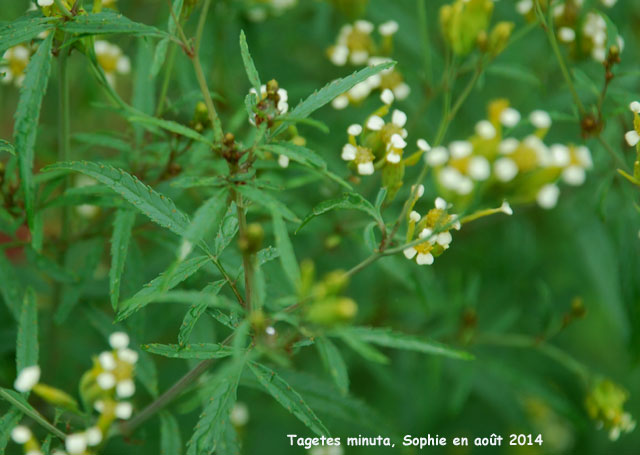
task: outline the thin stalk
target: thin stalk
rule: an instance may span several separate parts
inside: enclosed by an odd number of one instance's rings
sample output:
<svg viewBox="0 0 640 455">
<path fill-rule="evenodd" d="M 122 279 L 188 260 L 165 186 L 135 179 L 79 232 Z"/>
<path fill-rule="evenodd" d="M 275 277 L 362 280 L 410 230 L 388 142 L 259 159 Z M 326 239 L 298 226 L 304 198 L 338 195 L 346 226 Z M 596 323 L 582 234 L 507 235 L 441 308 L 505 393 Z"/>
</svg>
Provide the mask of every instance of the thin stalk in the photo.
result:
<svg viewBox="0 0 640 455">
<path fill-rule="evenodd" d="M 245 284 L 245 305 L 248 310 L 252 310 L 252 296 L 253 270 L 253 261 L 250 252 L 246 250 L 242 252 Z M 243 205 L 241 194 L 236 192 L 235 195 L 238 220 L 238 230 L 240 239 L 246 240 L 247 232 L 246 216 Z"/>
<path fill-rule="evenodd" d="M 630 168 L 621 156 L 603 139 L 601 135 L 598 135 L 597 138 L 598 142 L 601 144 L 614 160 L 623 170 L 630 171 Z"/>
<path fill-rule="evenodd" d="M 170 44 L 169 54 L 161 88 L 155 115 L 156 117 L 160 117 L 164 111 L 164 103 L 165 105 L 169 85 L 175 60 L 177 48 Z"/>
<path fill-rule="evenodd" d="M 66 439 L 67 435 L 52 424 L 47 419 L 34 409 L 29 406 L 27 406 L 11 394 L 5 390 L 0 388 L 0 396 L 17 408 L 22 412 L 30 417 L 40 425 L 54 435 L 63 441 Z"/>
<path fill-rule="evenodd" d="M 74 16 L 71 12 L 62 1 L 63 0 L 54 0 L 57 7 L 59 8 L 63 15 L 69 18 L 71 18 Z"/>
</svg>

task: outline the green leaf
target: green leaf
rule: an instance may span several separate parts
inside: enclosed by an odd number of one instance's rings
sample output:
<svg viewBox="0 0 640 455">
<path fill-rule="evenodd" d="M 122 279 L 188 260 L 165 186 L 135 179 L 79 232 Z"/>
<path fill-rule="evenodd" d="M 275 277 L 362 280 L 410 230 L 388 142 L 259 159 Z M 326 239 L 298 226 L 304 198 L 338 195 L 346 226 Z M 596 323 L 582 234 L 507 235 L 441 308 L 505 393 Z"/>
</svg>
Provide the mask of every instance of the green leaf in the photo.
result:
<svg viewBox="0 0 640 455">
<path fill-rule="evenodd" d="M 292 160 L 306 166 L 321 169 L 326 169 L 327 167 L 326 162 L 317 154 L 313 151 L 305 147 L 286 142 L 279 142 L 273 144 L 260 146 L 260 149 L 274 154 L 286 156 Z"/>
<path fill-rule="evenodd" d="M 170 230 L 183 237 L 189 223 L 189 218 L 183 213 L 177 209 L 173 201 L 143 183 L 135 177 L 120 169 L 115 168 L 109 165 L 85 161 L 75 161 L 58 163 L 46 167 L 44 171 L 61 170 L 68 170 L 82 173 L 91 177 L 106 185 L 119 194 L 141 212 L 157 224 Z"/>
<path fill-rule="evenodd" d="M 182 444 L 180 430 L 178 422 L 173 415 L 166 411 L 159 412 L 160 422 L 160 455 L 182 455 Z"/>
<path fill-rule="evenodd" d="M 126 300 L 120 304 L 120 310 L 116 318 L 117 321 L 121 321 L 127 318 L 147 305 L 164 292 L 170 290 L 195 273 L 210 259 L 206 256 L 199 256 L 184 261 L 177 264 L 177 266 L 166 271 L 147 284 L 138 292 L 132 297 Z"/>
<path fill-rule="evenodd" d="M 207 145 L 212 148 L 216 147 L 211 141 L 191 128 L 174 121 L 164 120 L 149 116 L 131 116 L 127 119 L 132 123 L 139 123 L 145 126 L 157 127 L 202 143 Z"/>
<path fill-rule="evenodd" d="M 176 179 L 171 182 L 171 186 L 178 188 L 188 188 L 206 186 L 216 187 L 223 186 L 227 184 L 226 180 L 222 177 L 218 176 L 183 176 Z"/>
<path fill-rule="evenodd" d="M 31 366 L 38 365 L 39 350 L 38 337 L 38 319 L 36 297 L 35 293 L 32 288 L 27 288 L 24 298 L 20 316 L 17 338 L 16 351 L 16 371 L 21 371 L 25 368 Z"/>
<path fill-rule="evenodd" d="M 285 218 L 292 221 L 298 222 L 299 218 L 282 202 L 270 194 L 267 190 L 245 185 L 239 185 L 236 189 L 245 197 L 253 202 L 266 208 L 272 211 L 276 211 L 282 215 Z"/>
<path fill-rule="evenodd" d="M 391 362 L 389 358 L 368 343 L 353 335 L 348 331 L 338 331 L 337 334 L 342 340 L 349 347 L 363 358 L 372 362 L 379 363 L 385 365 Z"/>
<path fill-rule="evenodd" d="M 128 142 L 114 135 L 106 133 L 79 133 L 73 135 L 72 139 L 83 144 L 113 149 L 125 153 L 129 153 L 132 147 Z"/>
<path fill-rule="evenodd" d="M 300 271 L 293 247 L 288 234 L 286 226 L 281 216 L 276 210 L 272 212 L 273 225 L 276 247 L 279 253 L 281 263 L 284 271 L 294 291 L 300 288 Z"/>
<path fill-rule="evenodd" d="M 157 44 L 150 70 L 151 75 L 155 77 L 159 72 L 165 60 L 168 46 L 170 41 L 169 37 L 166 37 L 161 40 Z M 175 35 L 177 29 L 177 25 L 175 18 L 180 18 L 182 12 L 184 0 L 174 0 L 170 15 L 168 21 L 168 31 L 170 35 Z"/>
<path fill-rule="evenodd" d="M 19 44 L 26 43 L 35 38 L 43 32 L 54 28 L 56 21 L 45 17 L 34 17 L 31 15 L 27 15 L 12 22 L 0 25 L 0 56 L 8 49 Z"/>
<path fill-rule="evenodd" d="M 315 344 L 318 350 L 325 368 L 332 378 L 342 395 L 348 395 L 349 381 L 347 367 L 341 354 L 337 347 L 326 337 L 318 337 Z"/>
<path fill-rule="evenodd" d="M 193 305 L 186 314 L 180 327 L 178 336 L 179 346 L 185 346 L 189 342 L 191 334 L 197 322 L 201 316 L 209 307 L 209 303 L 205 301 L 201 302 L 201 303 Z"/>
<path fill-rule="evenodd" d="M 306 403 L 303 399 L 288 383 L 273 370 L 262 364 L 255 362 L 250 362 L 249 367 L 260 383 L 281 405 L 295 416 L 315 433 L 320 436 L 324 435 L 328 436 L 329 432 L 310 407 Z"/>
<path fill-rule="evenodd" d="M 0 252 L 0 292 L 5 304 L 13 315 L 16 320 L 19 320 L 21 312 L 21 302 L 23 293 L 13 267 L 3 252 Z"/>
<path fill-rule="evenodd" d="M 465 360 L 472 360 L 474 357 L 470 353 L 463 351 L 451 348 L 443 344 L 416 336 L 399 333 L 386 328 L 357 327 L 341 328 L 341 332 L 359 340 L 377 345 L 396 349 L 413 351 Z"/>
<path fill-rule="evenodd" d="M 11 407 L 7 412 L 7 413 L 0 418 L 0 455 L 4 455 L 6 447 L 8 443 L 11 438 L 11 432 L 15 426 L 19 423 L 22 418 L 23 414 L 16 407 Z"/>
<path fill-rule="evenodd" d="M 110 296 L 112 307 L 117 313 L 120 291 L 121 278 L 125 266 L 131 234 L 132 228 L 134 224 L 136 213 L 130 210 L 118 210 L 115 216 L 113 234 L 111 240 L 111 266 L 109 274 Z"/>
<path fill-rule="evenodd" d="M 222 369 L 212 380 L 212 385 L 207 391 L 207 402 L 196 426 L 193 434 L 187 445 L 187 455 L 201 455 L 214 453 L 224 437 L 225 424 L 229 419 L 230 413 L 235 402 L 238 384 L 244 365 L 244 361 L 237 361 Z"/>
<path fill-rule="evenodd" d="M 0 151 L 8 152 L 10 154 L 15 156 L 16 154 L 14 146 L 9 142 L 5 140 L 1 139 L 0 140 Z"/>
<path fill-rule="evenodd" d="M 261 93 L 261 84 L 258 72 L 256 68 L 253 60 L 250 54 L 246 40 L 245 32 L 241 30 L 239 39 L 240 43 L 240 49 L 243 62 L 246 73 L 249 80 L 253 87 L 256 91 L 258 95 Z"/>
<path fill-rule="evenodd" d="M 221 220 L 217 235 L 214 241 L 214 248 L 213 255 L 217 258 L 230 243 L 233 239 L 238 231 L 238 221 L 236 213 L 236 205 L 233 201 L 229 206 L 222 220 Z"/>
<path fill-rule="evenodd" d="M 347 91 L 357 84 L 380 72 L 393 67 L 396 62 L 387 62 L 374 66 L 370 66 L 355 72 L 344 78 L 333 81 L 311 95 L 297 105 L 289 115 L 290 117 L 298 119 L 306 118 L 315 111 L 332 101 L 333 99 Z M 286 120 L 277 130 L 274 134 L 274 137 L 286 128 Z"/>
<path fill-rule="evenodd" d="M 141 345 L 142 349 L 149 353 L 171 358 L 192 359 L 209 359 L 229 357 L 233 354 L 232 348 L 215 343 L 198 343 L 196 344 L 188 344 L 183 346 L 175 344 L 147 344 Z"/>
<path fill-rule="evenodd" d="M 20 98 L 15 115 L 14 134 L 14 144 L 18 155 L 21 184 L 24 195 L 24 202 L 30 229 L 34 230 L 34 218 L 35 194 L 33 179 L 33 169 L 35 154 L 35 146 L 42 101 L 47 89 L 51 65 L 52 55 L 51 51 L 54 33 L 51 33 L 40 45 L 27 66 L 25 79 L 20 92 Z"/>
<path fill-rule="evenodd" d="M 57 26 L 60 30 L 71 33 L 83 35 L 99 35 L 122 34 L 138 36 L 165 37 L 169 34 L 154 27 L 132 21 L 119 13 L 105 10 L 99 13 L 93 14 L 75 16 L 72 20 L 62 22 Z"/>
<path fill-rule="evenodd" d="M 379 213 L 372 204 L 357 193 L 344 193 L 341 198 L 324 201 L 313 208 L 312 212 L 305 217 L 295 232 L 299 232 L 309 221 L 318 216 L 330 211 L 337 209 L 350 209 L 362 211 L 372 216 L 376 221 L 380 221 Z"/>
<path fill-rule="evenodd" d="M 196 211 L 191 223 L 188 227 L 184 237 L 192 243 L 198 243 L 205 235 L 210 228 L 220 220 L 225 210 L 227 203 L 228 190 L 225 188 L 217 192 L 202 205 Z"/>
</svg>

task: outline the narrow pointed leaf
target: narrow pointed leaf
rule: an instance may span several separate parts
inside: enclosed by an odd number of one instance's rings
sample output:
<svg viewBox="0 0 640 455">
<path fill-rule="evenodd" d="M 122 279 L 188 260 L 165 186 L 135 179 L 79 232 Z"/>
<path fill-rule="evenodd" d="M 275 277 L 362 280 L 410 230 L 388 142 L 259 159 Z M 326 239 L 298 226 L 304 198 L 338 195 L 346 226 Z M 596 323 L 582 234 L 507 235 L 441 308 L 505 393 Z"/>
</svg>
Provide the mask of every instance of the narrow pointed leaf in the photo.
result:
<svg viewBox="0 0 640 455">
<path fill-rule="evenodd" d="M 111 241 L 111 266 L 109 275 L 110 293 L 111 304 L 115 312 L 117 311 L 120 291 L 121 278 L 125 266 L 131 235 L 131 231 L 135 221 L 135 212 L 130 210 L 118 210 L 115 217 L 113 234 Z"/>
<path fill-rule="evenodd" d="M 293 247 L 288 234 L 286 226 L 282 218 L 278 212 L 274 211 L 272 213 L 273 225 L 276 247 L 278 251 L 282 267 L 294 291 L 298 289 L 300 284 L 300 271 Z"/>
<path fill-rule="evenodd" d="M 215 343 L 202 343 L 181 345 L 173 344 L 155 344 L 153 343 L 140 346 L 145 351 L 149 353 L 171 358 L 192 359 L 209 359 L 229 357 L 234 353 L 232 348 Z"/>
<path fill-rule="evenodd" d="M 255 89 L 257 94 L 261 94 L 261 84 L 260 80 L 259 75 L 249 51 L 244 31 L 241 30 L 240 35 L 240 49 L 243 62 L 247 76 L 254 89 Z"/>
<path fill-rule="evenodd" d="M 166 37 L 169 34 L 154 27 L 132 21 L 119 13 L 105 10 L 99 13 L 75 16 L 72 21 L 64 21 L 58 26 L 62 31 L 83 35 L 98 35 L 121 34 L 141 36 Z"/>
<path fill-rule="evenodd" d="M 205 144 L 213 148 L 214 144 L 208 139 L 194 130 L 175 121 L 165 120 L 149 116 L 132 116 L 127 119 L 132 123 L 135 123 L 144 126 L 155 128 L 157 127 L 170 132 Z"/>
<path fill-rule="evenodd" d="M 217 225 L 220 221 L 227 205 L 227 198 L 228 192 L 225 188 L 217 192 L 201 206 L 198 209 L 195 213 L 190 225 L 189 225 L 185 234 L 186 239 L 195 244 L 204 238 L 206 233 L 213 225 Z"/>
<path fill-rule="evenodd" d="M 380 221 L 380 217 L 378 212 L 374 206 L 360 195 L 356 193 L 344 193 L 341 198 L 324 201 L 313 208 L 312 212 L 307 215 L 300 224 L 296 231 L 297 234 L 306 224 L 314 218 L 332 210 L 341 209 L 347 209 L 363 211 L 368 214 L 377 221 Z"/>
<path fill-rule="evenodd" d="M 178 341 L 180 346 L 185 346 L 189 341 L 192 332 L 197 322 L 203 313 L 208 309 L 209 305 L 208 301 L 204 301 L 199 303 L 192 306 L 186 314 L 180 327 L 178 337 Z"/>
<path fill-rule="evenodd" d="M 347 367 L 341 354 L 337 347 L 326 337 L 319 337 L 316 341 L 316 346 L 319 352 L 325 368 L 329 373 L 342 395 L 347 395 L 349 387 L 349 380 Z"/>
<path fill-rule="evenodd" d="M 43 32 L 52 29 L 55 25 L 55 21 L 50 18 L 42 17 L 35 17 L 30 15 L 26 15 L 15 21 L 0 25 L 0 56 L 6 50 L 11 47 L 28 42 L 35 38 Z"/>
<path fill-rule="evenodd" d="M 27 367 L 31 366 L 38 365 L 39 355 L 38 330 L 38 317 L 37 310 L 36 295 L 32 288 L 28 288 L 25 294 L 20 316 L 17 339 L 16 352 L 16 370 L 20 371 Z"/>
<path fill-rule="evenodd" d="M 23 292 L 12 265 L 4 254 L 0 254 L 0 294 L 4 302 L 16 320 L 19 320 L 22 305 L 21 301 Z"/>
<path fill-rule="evenodd" d="M 213 255 L 218 258 L 220 255 L 233 239 L 238 231 L 238 221 L 236 213 L 236 204 L 232 202 L 226 212 L 220 223 L 219 229 L 214 241 L 214 246 Z"/>
</svg>

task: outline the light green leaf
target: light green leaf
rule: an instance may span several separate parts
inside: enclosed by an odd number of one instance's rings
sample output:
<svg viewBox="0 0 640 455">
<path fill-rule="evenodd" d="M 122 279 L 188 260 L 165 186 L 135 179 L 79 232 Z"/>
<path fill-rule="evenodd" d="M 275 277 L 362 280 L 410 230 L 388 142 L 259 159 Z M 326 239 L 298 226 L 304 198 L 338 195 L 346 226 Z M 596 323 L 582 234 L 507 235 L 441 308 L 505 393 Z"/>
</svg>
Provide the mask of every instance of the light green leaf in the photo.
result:
<svg viewBox="0 0 640 455">
<path fill-rule="evenodd" d="M 262 364 L 255 362 L 250 362 L 249 367 L 263 387 L 286 409 L 294 415 L 303 423 L 318 435 L 329 435 L 329 431 L 303 399 L 286 381 L 273 370 Z"/>
<path fill-rule="evenodd" d="M 121 34 L 140 36 L 165 37 L 169 34 L 154 27 L 132 21 L 119 13 L 105 10 L 100 13 L 74 16 L 73 20 L 64 21 L 58 25 L 58 28 L 66 32 L 83 35 L 98 35 Z"/>
<path fill-rule="evenodd" d="M 286 226 L 280 214 L 276 211 L 272 211 L 273 226 L 276 246 L 279 253 L 281 263 L 284 271 L 294 291 L 298 289 L 300 285 L 300 271 L 293 247 L 288 234 Z"/>
<path fill-rule="evenodd" d="M 213 255 L 217 258 L 230 243 L 238 231 L 238 221 L 236 213 L 236 205 L 233 201 L 228 208 L 222 220 L 221 220 L 218 232 L 214 241 L 214 248 Z"/>
<path fill-rule="evenodd" d="M 359 340 L 377 345 L 396 349 L 407 350 L 465 360 L 471 360 L 475 357 L 470 353 L 449 347 L 443 344 L 416 336 L 399 333 L 386 328 L 357 327 L 341 328 L 341 332 Z"/>
<path fill-rule="evenodd" d="M 44 171 L 61 170 L 68 170 L 82 173 L 91 177 L 106 185 L 119 194 L 141 212 L 154 222 L 170 230 L 183 237 L 189 223 L 189 218 L 183 213 L 177 209 L 173 201 L 143 183 L 135 177 L 120 169 L 115 168 L 109 165 L 85 161 L 57 163 L 46 167 Z"/>
<path fill-rule="evenodd" d="M 349 347 L 363 358 L 372 362 L 379 363 L 384 365 L 390 363 L 389 358 L 368 343 L 358 337 L 353 335 L 348 331 L 338 331 L 337 334 L 342 340 Z"/>
<path fill-rule="evenodd" d="M 33 179 L 33 167 L 35 155 L 35 146 L 42 101 L 47 89 L 51 65 L 52 56 L 51 51 L 54 34 L 52 32 L 40 45 L 27 66 L 25 79 L 20 92 L 20 98 L 15 115 L 14 134 L 14 144 L 18 155 L 20 176 L 29 227 L 34 230 L 34 218 L 35 194 Z"/>
<path fill-rule="evenodd" d="M 9 142 L 5 140 L 1 139 L 0 140 L 0 151 L 8 152 L 10 154 L 15 156 L 16 154 L 14 146 Z"/>
<path fill-rule="evenodd" d="M 245 197 L 253 202 L 266 208 L 272 211 L 276 211 L 282 215 L 285 218 L 292 221 L 298 222 L 299 218 L 282 202 L 274 197 L 265 189 L 261 189 L 247 185 L 242 185 L 237 187 L 237 190 Z"/>
<path fill-rule="evenodd" d="M 149 116 L 132 116 L 127 119 L 132 123 L 138 123 L 144 126 L 151 126 L 153 131 L 157 127 L 173 133 L 205 144 L 213 148 L 216 146 L 208 139 L 194 130 L 177 122 L 168 120 L 161 119 Z"/>
<path fill-rule="evenodd" d="M 43 32 L 54 28 L 56 21 L 45 17 L 36 17 L 28 14 L 12 22 L 7 23 L 0 26 L 0 56 L 9 48 L 20 44 L 28 42 L 35 38 Z"/>
<path fill-rule="evenodd" d="M 315 344 L 318 350 L 325 368 L 331 376 L 342 395 L 348 395 L 349 381 L 347 367 L 341 354 L 337 347 L 326 337 L 318 337 Z"/>
<path fill-rule="evenodd" d="M 250 82 L 255 90 L 259 95 L 261 92 L 261 84 L 259 75 L 249 51 L 247 43 L 245 34 L 243 30 L 241 30 L 240 35 L 240 49 L 243 62 L 247 76 Z"/>
<path fill-rule="evenodd" d="M 183 346 L 175 344 L 154 344 L 141 345 L 142 349 L 149 353 L 171 358 L 192 359 L 209 359 L 229 357 L 233 354 L 232 348 L 215 343 L 206 343 L 188 344 Z"/>
<path fill-rule="evenodd" d="M 220 220 L 225 210 L 227 203 L 228 190 L 225 188 L 217 192 L 202 205 L 196 211 L 190 225 L 189 225 L 185 234 L 185 238 L 194 244 L 202 240 L 208 230 Z"/>
<path fill-rule="evenodd" d="M 184 318 L 178 334 L 178 341 L 180 346 L 185 346 L 189 342 L 191 334 L 197 322 L 203 313 L 208 309 L 209 305 L 208 301 L 204 301 L 194 305 L 189 309 Z"/>
<path fill-rule="evenodd" d="M 160 419 L 160 431 L 161 435 L 160 442 L 160 455 L 182 455 L 182 444 L 180 430 L 178 422 L 173 415 L 166 411 L 162 411 L 159 415 Z"/>
<path fill-rule="evenodd" d="M 362 211 L 373 217 L 376 221 L 380 221 L 379 213 L 372 204 L 357 193 L 344 193 L 341 198 L 324 201 L 313 208 L 312 212 L 306 216 L 297 229 L 296 233 L 300 231 L 309 221 L 318 216 L 330 211 L 337 209 L 350 209 Z"/>
<path fill-rule="evenodd" d="M 25 368 L 31 366 L 38 365 L 39 355 L 38 332 L 38 317 L 37 310 L 36 295 L 32 288 L 28 287 L 26 291 L 24 298 L 20 316 L 17 338 L 16 351 L 16 367 L 17 371 L 21 371 Z"/>
<path fill-rule="evenodd" d="M 169 37 L 164 37 L 157 45 L 150 71 L 152 76 L 156 76 L 164 63 L 169 42 Z M 172 8 L 168 21 L 168 33 L 175 36 L 177 25 L 175 18 L 180 18 L 182 12 L 184 0 L 174 0 Z"/>
<path fill-rule="evenodd" d="M 122 209 L 117 211 L 115 217 L 113 234 L 111 240 L 111 266 L 109 274 L 110 296 L 112 307 L 117 313 L 120 291 L 121 278 L 125 266 L 128 249 L 131 236 L 131 231 L 135 221 L 136 212 Z"/>
<path fill-rule="evenodd" d="M 198 271 L 210 259 L 206 256 L 198 256 L 178 263 L 176 267 L 168 270 L 147 284 L 137 293 L 132 297 L 119 304 L 120 310 L 116 318 L 117 321 L 121 321 L 127 318 L 147 305 L 160 295 L 176 286 Z"/>
<path fill-rule="evenodd" d="M 187 445 L 187 455 L 201 455 L 214 453 L 224 437 L 225 424 L 229 419 L 231 410 L 236 400 L 237 388 L 241 373 L 244 365 L 244 361 L 237 361 L 224 368 L 211 380 L 213 385 L 208 390 L 207 401 L 193 434 Z"/>
</svg>

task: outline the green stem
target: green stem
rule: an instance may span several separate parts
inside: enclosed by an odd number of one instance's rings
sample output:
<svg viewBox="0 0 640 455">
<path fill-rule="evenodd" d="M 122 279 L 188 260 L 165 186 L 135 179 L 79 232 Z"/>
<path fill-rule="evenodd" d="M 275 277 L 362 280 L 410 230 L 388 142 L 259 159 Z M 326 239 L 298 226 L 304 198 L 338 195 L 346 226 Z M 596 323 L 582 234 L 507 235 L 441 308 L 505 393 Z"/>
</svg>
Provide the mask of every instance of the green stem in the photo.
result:
<svg viewBox="0 0 640 455">
<path fill-rule="evenodd" d="M 168 58 L 160 93 L 155 115 L 156 117 L 160 117 L 164 111 L 164 105 L 166 101 L 167 94 L 171 76 L 175 60 L 176 52 L 177 48 L 169 43 L 170 46 Z"/>
<path fill-rule="evenodd" d="M 63 15 L 69 18 L 71 18 L 74 16 L 71 12 L 62 1 L 63 0 L 54 0 L 57 7 L 59 8 Z"/>
<path fill-rule="evenodd" d="M 10 393 L 0 387 L 0 396 L 17 408 L 22 412 L 30 417 L 40 425 L 54 435 L 63 441 L 65 440 L 67 435 L 52 424 L 43 416 L 34 409 L 29 406 L 25 406 L 25 404 L 16 398 Z"/>
</svg>

